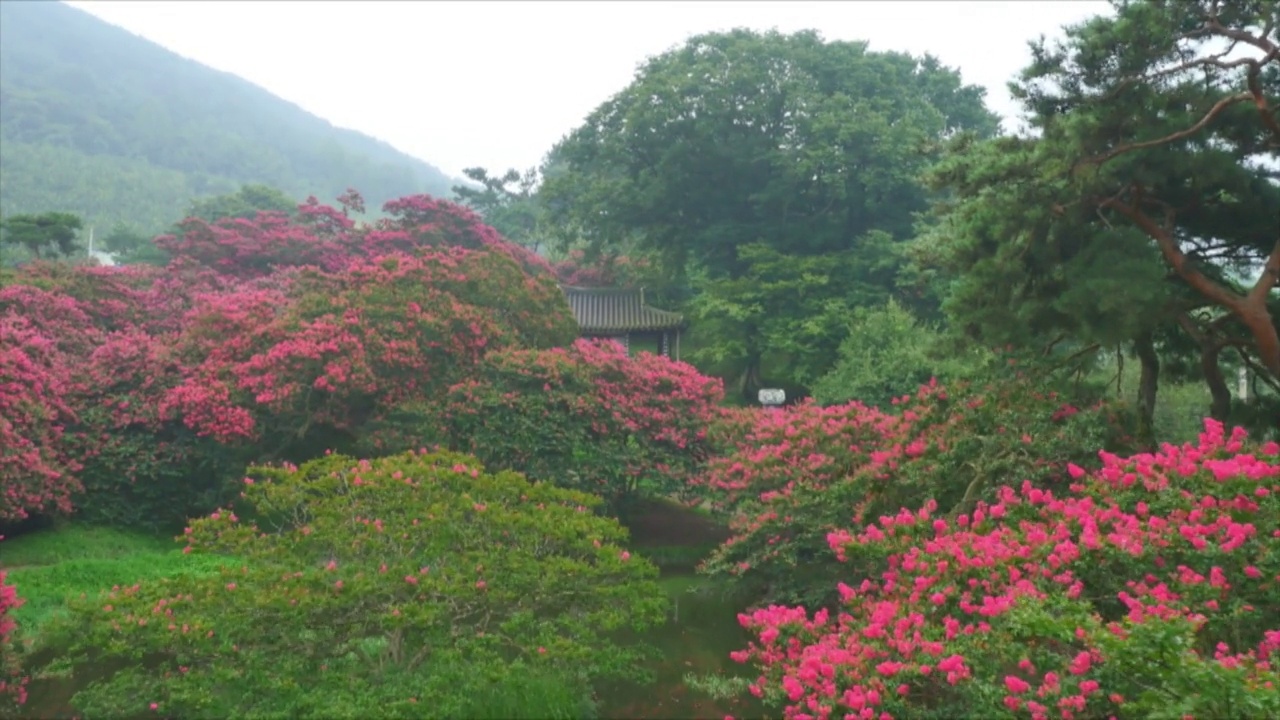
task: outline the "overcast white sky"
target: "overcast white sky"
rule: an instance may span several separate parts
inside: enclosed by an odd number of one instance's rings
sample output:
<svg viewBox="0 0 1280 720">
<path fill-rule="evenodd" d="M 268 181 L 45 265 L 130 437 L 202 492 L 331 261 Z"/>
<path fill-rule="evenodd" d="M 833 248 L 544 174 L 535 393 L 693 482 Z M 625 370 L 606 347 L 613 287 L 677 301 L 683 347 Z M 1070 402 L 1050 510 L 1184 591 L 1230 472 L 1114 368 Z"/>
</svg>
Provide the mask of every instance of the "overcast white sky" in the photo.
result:
<svg viewBox="0 0 1280 720">
<path fill-rule="evenodd" d="M 463 168 L 478 165 L 497 171 L 535 166 L 556 141 L 579 124 L 592 109 L 630 83 L 638 64 L 698 33 L 741 27 L 788 32 L 812 28 L 828 39 L 869 40 L 872 49 L 930 53 L 961 71 L 965 82 L 987 86 L 992 109 L 1008 118 L 1017 113 L 1004 85 L 1029 59 L 1026 42 L 1042 34 L 1057 35 L 1060 27 L 1110 10 L 1103 1 L 934 2 L 902 0 L 894 2 L 675 2 L 374 2 L 285 2 L 121 1 L 95 0 L 69 3 L 203 64 L 241 76 L 339 126 L 360 130 L 459 177 Z"/>
</svg>

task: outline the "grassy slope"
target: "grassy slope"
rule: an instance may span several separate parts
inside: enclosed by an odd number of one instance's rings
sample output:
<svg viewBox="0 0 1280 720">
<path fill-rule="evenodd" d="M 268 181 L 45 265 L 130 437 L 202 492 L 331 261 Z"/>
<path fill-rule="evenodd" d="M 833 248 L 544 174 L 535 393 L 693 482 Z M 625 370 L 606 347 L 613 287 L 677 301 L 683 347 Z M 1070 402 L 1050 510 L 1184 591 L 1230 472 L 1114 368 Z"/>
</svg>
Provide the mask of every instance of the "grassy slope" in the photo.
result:
<svg viewBox="0 0 1280 720">
<path fill-rule="evenodd" d="M 66 598 L 84 593 L 96 593 L 116 585 L 130 585 L 141 580 L 197 573 L 216 573 L 218 565 L 226 562 L 221 558 L 183 556 L 178 543 L 169 538 L 91 526 L 67 525 L 58 529 L 38 532 L 3 541 L 0 545 L 0 568 L 7 570 L 8 578 L 26 603 L 15 612 L 15 618 L 26 633 L 33 633 L 62 606 Z"/>
</svg>

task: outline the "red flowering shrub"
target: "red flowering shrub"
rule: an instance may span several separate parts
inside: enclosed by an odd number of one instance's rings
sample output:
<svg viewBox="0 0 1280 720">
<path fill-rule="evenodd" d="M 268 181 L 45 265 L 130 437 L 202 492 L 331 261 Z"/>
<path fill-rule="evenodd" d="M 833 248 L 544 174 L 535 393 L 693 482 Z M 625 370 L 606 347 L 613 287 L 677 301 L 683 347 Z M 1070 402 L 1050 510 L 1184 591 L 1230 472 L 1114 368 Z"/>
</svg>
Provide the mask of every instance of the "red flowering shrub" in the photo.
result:
<svg viewBox="0 0 1280 720">
<path fill-rule="evenodd" d="M 39 443 L 46 453 L 61 452 L 76 470 L 62 475 L 64 501 L 42 510 L 70 512 L 73 500 L 88 520 L 138 526 L 170 525 L 184 522 L 190 509 L 204 510 L 226 478 L 225 459 L 214 443 L 203 443 L 163 413 L 165 394 L 184 381 L 184 368 L 170 354 L 175 319 L 203 295 L 226 286 L 215 277 L 178 264 L 168 272 L 157 268 L 87 268 L 46 263 L 23 267 L 18 283 L 0 290 L 0 312 L 20 319 L 55 345 L 56 359 L 45 362 L 57 373 L 58 390 L 54 396 L 65 419 L 54 429 L 61 439 Z M 38 389 L 39 383 L 20 383 L 28 393 Z M 16 493 L 21 484 L 9 483 L 7 489 Z M 27 353 L 42 346 L 27 342 Z M 21 446 L 6 442 L 6 450 Z"/>
<path fill-rule="evenodd" d="M 616 522 L 591 512 L 598 498 L 526 480 L 513 472 L 486 474 L 473 457 L 406 453 L 370 462 L 332 455 L 296 467 L 252 468 L 233 511 L 224 509 L 192 522 L 186 533 L 187 553 L 227 560 L 221 574 L 196 573 L 120 588 L 70 602 L 68 616 L 50 622 L 44 637 L 54 663 L 71 665 L 83 655 L 121 671 L 79 686 L 71 703 L 88 717 L 160 713 L 160 717 L 504 717 L 477 712 L 491 695 L 540 677 L 560 684 L 573 707 L 524 709 L 526 716 L 576 717 L 594 679 L 637 677 L 646 648 L 619 641 L 619 630 L 641 633 L 665 620 L 666 602 L 653 565 L 621 548 L 627 532 Z"/>
<path fill-rule="evenodd" d="M 241 279 L 261 277 L 270 274 L 279 268 L 295 266 L 313 266 L 333 270 L 341 268 L 347 260 L 347 250 L 339 239 L 319 235 L 306 225 L 297 223 L 286 213 L 262 211 L 254 218 L 224 218 L 212 223 L 199 218 L 188 218 L 178 225 L 182 235 L 169 235 L 158 237 L 155 243 L 175 257 L 189 258 L 222 274 Z"/>
<path fill-rule="evenodd" d="M 517 469 L 532 478 L 598 494 L 613 503 L 641 491 L 664 494 L 685 490 L 690 477 L 713 452 L 706 433 L 724 393 L 721 381 L 700 374 L 691 366 L 646 352 L 631 357 L 616 343 L 579 340 L 570 347 L 547 350 L 516 350 L 489 355 L 475 378 L 457 384 L 442 401 L 430 401 L 404 408 L 372 440 L 393 449 L 429 440 L 471 454 L 496 467 Z"/>
<path fill-rule="evenodd" d="M 178 354 L 193 367 L 184 384 L 170 392 L 158 407 L 175 415 L 196 432 L 225 442 L 240 439 L 266 440 L 269 457 L 305 458 L 361 433 L 362 426 L 398 403 L 437 396 L 472 372 L 486 353 L 510 347 L 544 347 L 569 341 L 576 332 L 563 295 L 548 277 L 532 278 L 510 260 L 492 253 L 450 248 L 413 255 L 391 255 L 368 261 L 356 260 L 341 272 L 304 271 L 296 276 L 287 292 L 247 289 L 211 298 L 188 317 L 187 330 L 176 344 Z"/>
<path fill-rule="evenodd" d="M 80 488 L 73 475 L 80 468 L 66 450 L 64 427 L 76 419 L 65 397 L 69 390 L 71 361 L 52 339 L 40 332 L 25 317 L 5 311 L 0 305 L 0 522 L 20 521 L 30 515 L 53 511 L 70 512 L 71 495 Z"/>
<path fill-rule="evenodd" d="M 552 275 L 552 268 L 546 260 L 527 248 L 507 241 L 493 228 L 483 222 L 479 215 L 465 206 L 426 195 L 416 195 L 386 202 L 382 208 L 390 217 L 379 221 L 374 231 L 369 233 L 364 243 L 369 254 L 378 255 L 421 248 L 456 247 L 472 250 L 495 252 L 516 261 L 522 269 L 536 275 Z"/>
<path fill-rule="evenodd" d="M 1009 378 L 1002 382 L 970 386 L 957 385 L 953 394 L 935 382 L 896 402 L 885 411 L 855 403 L 824 408 L 808 402 L 780 410 L 755 410 L 756 426 L 739 438 L 734 451 L 713 460 L 697 485 L 715 505 L 728 514 L 734 535 L 706 561 L 705 572 L 744 579 L 770 600 L 823 604 L 834 600 L 833 580 L 842 571 L 827 546 L 826 534 L 834 528 L 858 525 L 902 507 L 918 507 L 931 498 L 945 512 L 966 510 L 978 499 L 993 497 L 993 478 L 1029 480 L 1041 488 L 1062 479 L 1068 462 L 1087 463 L 1096 447 L 1113 447 L 1118 435 L 1105 405 L 1081 412 L 1026 379 Z"/>
<path fill-rule="evenodd" d="M 3 452 L 23 456 L 0 471 L 23 474 L 6 483 L 0 519 L 22 517 L 19 504 L 33 512 L 69 508 L 65 497 L 74 483 L 60 464 L 63 445 L 82 466 L 83 497 L 91 519 L 131 525 L 171 523 L 216 505 L 234 468 L 248 457 L 306 459 L 328 448 L 350 446 L 365 424 L 399 402 L 437 396 L 468 375 L 486 352 L 511 347 L 547 347 L 571 341 L 577 332 L 570 312 L 545 263 L 503 240 L 466 209 L 421 196 L 388 203 L 391 218 L 358 228 L 348 214 L 364 210 L 361 198 L 352 191 L 340 199 L 341 210 L 308 199 L 294 214 L 260 213 L 254 218 L 185 222 L 179 235 L 156 240 L 174 256 L 168 267 L 89 268 L 40 262 L 9 273 L 0 295 L 0 317 L 12 317 L 51 344 L 10 351 L 6 341 L 0 372 L 0 402 L 21 403 L 20 415 L 5 418 Z M 37 379 L 35 367 L 51 376 Z"/>
<path fill-rule="evenodd" d="M 1000 487 L 993 500 L 953 517 L 940 516 L 934 502 L 829 533 L 830 548 L 860 576 L 865 566 L 880 566 L 879 579 L 838 585 L 841 603 L 837 613 L 773 606 L 739 617 L 759 638 L 734 659 L 759 665 L 763 672 L 752 691 L 785 706 L 787 718 L 996 717 L 1064 718 L 1139 717 L 1276 717 L 1280 710 L 1280 483 L 1280 444 L 1248 448 L 1242 429 L 1225 438 L 1222 425 L 1208 419 L 1200 443 L 1123 458 L 1102 451 L 1103 467 L 1093 474 L 1071 465 L 1072 485 L 1046 491 L 1029 482 Z"/>
<path fill-rule="evenodd" d="M 13 637 L 16 625 L 10 613 L 23 604 L 23 600 L 18 596 L 14 587 L 6 582 L 6 573 L 0 569 L 0 713 L 17 705 L 25 703 L 27 678 L 22 676 Z"/>
</svg>

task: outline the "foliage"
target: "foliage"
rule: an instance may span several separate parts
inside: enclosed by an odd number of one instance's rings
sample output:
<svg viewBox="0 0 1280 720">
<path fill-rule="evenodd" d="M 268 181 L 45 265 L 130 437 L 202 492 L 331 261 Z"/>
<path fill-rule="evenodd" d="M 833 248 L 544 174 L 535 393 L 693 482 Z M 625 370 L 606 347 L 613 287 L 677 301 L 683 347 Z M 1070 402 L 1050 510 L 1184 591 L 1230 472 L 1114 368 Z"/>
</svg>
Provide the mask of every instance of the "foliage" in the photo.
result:
<svg viewBox="0 0 1280 720">
<path fill-rule="evenodd" d="M 59 3 L 5 3 L 0 10 L 0 98 L 0 214 L 70 211 L 102 229 L 123 221 L 148 234 L 159 233 L 180 218 L 192 199 L 235 193 L 245 182 L 278 188 L 290 197 L 333 197 L 351 185 L 362 188 L 378 205 L 391 198 L 424 192 L 447 197 L 452 181 L 439 170 L 358 132 L 340 129 L 242 79 L 193 62 L 75 8 Z"/>
<path fill-rule="evenodd" d="M 101 247 L 112 255 L 114 261 L 121 264 L 144 263 L 160 266 L 167 264 L 170 256 L 154 245 L 152 236 L 139 230 L 137 226 L 117 221 L 102 239 Z"/>
<path fill-rule="evenodd" d="M 887 242 L 904 240 L 913 234 L 914 216 L 927 207 L 928 193 L 916 177 L 937 155 L 937 141 L 954 132 L 972 131 L 986 137 L 997 129 L 997 119 L 984 108 L 981 88 L 961 85 L 959 74 L 931 58 L 868 50 L 864 42 L 825 42 L 811 30 L 789 35 L 741 30 L 701 35 L 645 63 L 627 88 L 605 102 L 553 150 L 548 161 L 561 164 L 564 172 L 548 175 L 539 194 L 555 220 L 577 224 L 592 247 L 653 251 L 671 276 L 703 272 L 716 308 L 707 311 L 724 323 L 725 332 L 709 342 L 721 355 L 735 348 L 737 373 L 758 379 L 765 346 L 774 341 L 753 318 L 768 309 L 768 320 L 807 334 L 813 308 L 830 304 L 862 305 L 869 287 L 877 303 L 894 290 L 895 258 L 886 254 Z M 752 282 L 781 268 L 787 277 L 780 285 L 805 287 L 801 301 L 770 306 L 750 293 Z M 839 341 L 817 327 L 817 340 L 788 338 L 806 351 L 792 361 L 806 364 L 808 352 L 830 355 Z M 837 278 L 832 265 L 852 275 Z"/>
<path fill-rule="evenodd" d="M 715 451 L 707 438 L 707 427 L 716 417 L 723 390 L 720 381 L 700 374 L 692 366 L 646 352 L 630 357 L 617 343 L 579 340 L 570 347 L 547 350 L 514 350 L 489 354 L 472 378 L 453 386 L 443 399 L 432 398 L 400 408 L 387 424 L 371 434 L 369 442 L 380 451 L 436 443 L 477 456 L 489 466 L 516 469 L 534 479 L 600 495 L 612 506 L 641 494 L 667 495 L 684 490 L 689 479 Z"/>
<path fill-rule="evenodd" d="M 787 255 L 759 242 L 738 247 L 737 254 L 746 267 L 738 277 L 695 276 L 699 292 L 688 305 L 697 332 L 709 340 L 689 354 L 691 359 L 708 367 L 732 367 L 740 374 L 739 389 L 746 394 L 762 385 L 761 366 L 747 364 L 734 367 L 734 361 L 750 357 L 775 360 L 774 367 L 786 367 L 785 380 L 805 384 L 813 382 L 834 364 L 838 346 L 847 333 L 849 320 L 856 307 L 882 304 L 889 296 L 895 270 L 895 256 L 890 236 L 876 231 L 859 240 L 860 250 L 809 256 Z"/>
<path fill-rule="evenodd" d="M 82 220 L 74 214 L 62 212 L 46 212 L 39 214 L 21 214 L 9 215 L 0 221 L 0 245 L 6 245 L 23 250 L 38 259 L 44 257 L 69 256 L 75 251 L 77 234 L 82 227 Z"/>
<path fill-rule="evenodd" d="M 841 404 L 856 400 L 868 406 L 885 408 L 895 399 L 907 395 L 936 377 L 943 383 L 970 378 L 982 358 L 966 354 L 945 353 L 941 331 L 934 325 L 922 322 L 908 309 L 891 298 L 884 306 L 856 308 L 844 339 L 838 349 L 838 358 L 831 370 L 813 385 L 813 400 L 824 405 Z"/>
<path fill-rule="evenodd" d="M 916 247 L 920 264 L 939 271 L 934 280 L 953 281 L 945 308 L 951 320 L 991 343 L 1045 341 L 1061 334 L 1081 344 L 1127 345 L 1143 360 L 1151 380 L 1142 403 L 1150 416 L 1161 363 L 1183 354 L 1194 358 L 1214 396 L 1213 415 L 1225 419 L 1230 412 L 1231 393 L 1218 367 L 1224 347 L 1241 348 L 1256 371 L 1280 379 L 1280 298 L 1274 291 L 1280 268 L 1275 219 L 1280 197 L 1274 167 L 1280 132 L 1273 109 L 1280 94 L 1280 55 L 1276 47 L 1274 2 L 1116 2 L 1114 13 L 1067 28 L 1064 42 L 1033 44 L 1033 61 L 1012 88 L 1031 122 L 1028 134 L 985 142 L 959 141 L 932 180 L 955 201 L 942 206 L 943 222 Z"/>
<path fill-rule="evenodd" d="M 583 692 L 592 679 L 634 676 L 643 647 L 618 645 L 609 639 L 620 628 L 645 629 L 661 622 L 666 609 L 654 566 L 620 548 L 626 532 L 615 522 L 595 515 L 595 497 L 530 482 L 513 473 L 486 474 L 475 460 L 457 454 L 406 454 L 369 462 L 333 455 L 297 467 L 253 468 L 235 507 L 192 522 L 184 553 L 229 557 L 219 577 L 192 576 L 141 583 L 71 603 L 72 614 L 48 637 L 64 662 L 86 657 L 125 669 L 79 692 L 72 701 L 88 718 L 150 707 L 161 713 L 250 717 L 323 714 L 336 717 L 413 715 L 418 705 L 441 717 L 460 717 L 482 685 L 505 677 L 554 678 Z M 448 683 L 473 678 L 460 687 Z"/>
<path fill-rule="evenodd" d="M 260 212 L 273 212 L 291 214 L 296 210 L 298 202 L 277 188 L 259 184 L 244 184 L 235 193 L 193 200 L 187 207 L 184 218 L 198 218 L 210 223 L 229 218 L 252 219 Z"/>
<path fill-rule="evenodd" d="M 756 409 L 754 427 L 737 439 L 735 450 L 713 460 L 697 486 L 729 517 L 734 534 L 705 564 L 705 572 L 746 583 L 771 601 L 822 603 L 832 600 L 833 579 L 843 572 L 827 547 L 826 534 L 832 529 L 869 522 L 883 514 L 932 502 L 944 513 L 966 511 L 979 499 L 991 499 L 999 484 L 1012 477 L 1044 488 L 1062 480 L 1068 462 L 1087 463 L 1093 454 L 1089 447 L 1121 447 L 1127 420 L 1117 409 L 1098 402 L 1082 410 L 1036 375 L 1013 366 L 979 381 L 958 382 L 947 388 L 933 381 L 882 410 L 855 402 L 823 408 L 811 402 L 779 410 Z"/>
<path fill-rule="evenodd" d="M 829 547 L 860 576 L 868 565 L 879 566 L 879 578 L 840 587 L 840 614 L 774 606 L 740 617 L 759 639 L 735 658 L 756 663 L 763 672 L 753 691 L 786 704 L 786 717 L 1036 717 L 1264 717 L 1280 712 L 1280 676 L 1274 663 L 1280 650 L 1280 607 L 1274 602 L 1280 581 L 1280 445 L 1248 446 L 1239 428 L 1228 437 L 1220 423 L 1209 420 L 1198 445 L 1165 446 L 1155 453 L 1120 457 L 1102 451 L 1103 467 L 1092 474 L 1070 465 L 1071 485 L 1045 490 L 1030 482 L 1003 486 L 992 501 L 956 516 L 944 517 L 933 503 L 832 531 Z"/>
<path fill-rule="evenodd" d="M 537 252 L 545 250 L 552 244 L 545 209 L 536 199 L 535 189 L 539 179 L 537 168 L 532 168 L 522 173 L 512 168 L 501 176 L 490 176 L 484 168 L 474 167 L 463 170 L 467 178 L 480 184 L 479 188 L 466 184 L 453 186 L 452 191 L 458 201 L 477 212 L 506 239 Z"/>
<path fill-rule="evenodd" d="M 661 283 L 659 270 L 645 258 L 614 253 L 589 253 L 584 250 L 576 249 L 570 251 L 561 259 L 552 265 L 556 277 L 564 285 L 578 287 L 646 287 Z"/>
</svg>

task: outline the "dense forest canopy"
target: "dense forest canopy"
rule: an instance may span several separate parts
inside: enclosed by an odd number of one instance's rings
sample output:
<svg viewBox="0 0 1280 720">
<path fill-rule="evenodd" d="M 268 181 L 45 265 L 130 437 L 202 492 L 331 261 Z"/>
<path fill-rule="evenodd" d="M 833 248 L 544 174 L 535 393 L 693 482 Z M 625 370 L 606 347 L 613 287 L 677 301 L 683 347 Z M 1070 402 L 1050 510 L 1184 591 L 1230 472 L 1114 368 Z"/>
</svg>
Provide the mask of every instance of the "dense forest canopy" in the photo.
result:
<svg viewBox="0 0 1280 720">
<path fill-rule="evenodd" d="M 238 77 L 203 66 L 72 7 L 56 2 L 0 2 L 0 215 L 62 211 L 81 215 L 86 226 L 111 227 L 120 222 L 146 233 L 157 233 L 178 220 L 192 198 L 229 194 L 244 184 L 262 183 L 301 201 L 310 195 L 330 200 L 351 187 L 359 187 L 375 209 L 388 199 L 416 193 L 448 196 L 452 179 L 434 167 L 360 133 L 336 127 Z"/>
<path fill-rule="evenodd" d="M 929 207 L 930 195 L 918 176 L 939 154 L 941 140 L 961 132 L 988 138 L 998 130 L 998 120 L 984 105 L 982 88 L 963 84 L 958 72 L 930 57 L 872 50 L 863 42 L 827 41 L 814 31 L 786 34 L 741 29 L 698 36 L 644 64 L 629 86 L 605 102 L 552 150 L 549 160 L 564 166 L 542 189 L 555 218 L 580 225 L 585 239 L 594 248 L 630 247 L 653 254 L 672 278 L 688 277 L 693 287 L 691 311 L 707 341 L 691 358 L 723 367 L 749 396 L 769 376 L 806 384 L 829 369 L 853 307 L 883 302 L 895 294 L 899 262 L 895 245 L 913 236 L 917 216 Z M 932 299 L 910 294 L 903 299 L 927 310 Z"/>
</svg>

